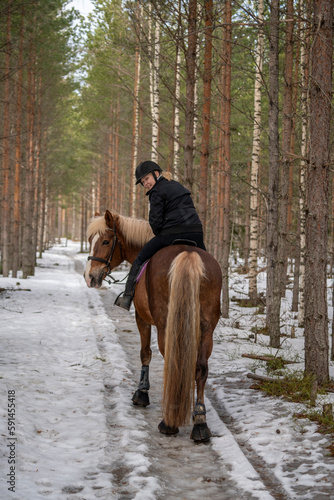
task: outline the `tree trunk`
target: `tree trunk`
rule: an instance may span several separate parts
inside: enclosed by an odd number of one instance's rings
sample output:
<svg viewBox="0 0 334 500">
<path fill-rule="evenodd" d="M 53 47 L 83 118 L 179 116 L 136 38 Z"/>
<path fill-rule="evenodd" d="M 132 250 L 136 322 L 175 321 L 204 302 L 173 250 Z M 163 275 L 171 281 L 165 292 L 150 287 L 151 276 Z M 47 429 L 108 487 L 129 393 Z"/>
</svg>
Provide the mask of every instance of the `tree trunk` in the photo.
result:
<svg viewBox="0 0 334 500">
<path fill-rule="evenodd" d="M 195 65 L 195 69 L 194 100 L 194 121 L 193 128 L 194 148 L 195 151 L 197 147 L 197 135 L 199 118 L 198 113 L 198 104 L 199 98 L 198 94 L 199 92 L 198 88 L 199 76 L 200 49 L 201 37 L 201 33 L 199 33 L 196 42 L 196 54 Z M 199 4 L 198 15 L 201 20 L 203 8 L 201 4 Z"/>
<path fill-rule="evenodd" d="M 34 135 L 34 149 L 35 155 L 34 178 L 34 191 L 33 214 L 33 243 L 34 265 L 36 265 L 36 255 L 38 236 L 38 220 L 39 210 L 40 188 L 40 184 L 39 180 L 40 176 L 40 166 L 42 143 L 42 136 L 41 113 L 42 78 L 40 74 L 38 84 L 38 86 L 36 82 L 36 93 L 38 96 L 38 101 L 36 105 L 37 109 L 36 132 Z"/>
<path fill-rule="evenodd" d="M 139 96 L 140 80 L 141 58 L 140 48 L 139 43 L 136 47 L 135 58 L 135 72 L 134 91 L 133 114 L 133 132 L 132 155 L 132 166 L 130 184 L 131 188 L 130 199 L 130 214 L 133 218 L 136 214 L 136 186 L 135 171 L 137 166 L 138 158 L 139 130 Z M 140 26 L 142 15 L 142 7 L 138 1 L 137 6 L 137 15 L 138 31 L 140 36 Z"/>
<path fill-rule="evenodd" d="M 120 185 L 119 174 L 119 133 L 120 111 L 120 100 L 118 96 L 117 98 L 116 124 L 115 137 L 115 145 L 114 149 L 115 153 L 114 158 L 114 177 L 113 194 L 114 206 L 116 210 L 121 211 L 120 204 L 120 198 L 118 190 L 118 186 Z"/>
<path fill-rule="evenodd" d="M 283 117 L 282 150 L 282 159 L 281 182 L 279 212 L 279 233 L 277 265 L 276 270 L 278 279 L 280 283 L 280 289 L 281 297 L 285 295 L 287 263 L 288 233 L 288 210 L 290 179 L 291 153 L 291 143 L 292 121 L 293 117 L 292 108 L 293 80 L 293 41 L 294 23 L 290 21 L 294 18 L 293 0 L 287 0 L 286 28 L 285 51 L 284 80 Z"/>
<path fill-rule="evenodd" d="M 293 312 L 298 312 L 299 285 L 300 265 L 300 247 L 297 243 L 297 245 L 295 245 L 294 266 L 294 275 L 293 290 L 291 310 Z M 298 218 L 297 234 L 296 238 L 298 242 L 300 238 L 300 229 L 299 216 Z"/>
<path fill-rule="evenodd" d="M 155 33 L 154 50 L 153 85 L 153 99 L 152 122 L 152 141 L 151 160 L 158 163 L 158 150 L 159 128 L 159 107 L 160 103 L 159 84 L 160 58 L 160 25 L 158 21 L 156 21 Z"/>
<path fill-rule="evenodd" d="M 231 80 L 232 30 L 231 21 L 232 15 L 231 0 L 227 0 L 225 4 L 225 52 L 224 50 L 225 63 L 223 97 L 224 103 L 224 110 L 222 127 L 223 129 L 223 149 L 224 153 L 223 160 L 224 191 L 223 200 L 223 220 L 222 263 L 222 316 L 226 319 L 229 315 L 229 281 L 228 277 L 229 267 L 230 243 L 230 222 L 231 178 L 230 136 L 231 102 Z"/>
<path fill-rule="evenodd" d="M 189 0 L 188 27 L 188 44 L 186 58 L 186 99 L 185 122 L 185 141 L 184 164 L 184 185 L 192 192 L 193 180 L 193 165 L 194 143 L 194 101 L 196 54 L 196 46 L 197 34 L 196 30 L 197 18 L 197 0 Z"/>
<path fill-rule="evenodd" d="M 248 192 L 245 197 L 246 210 L 244 216 L 244 234 L 242 246 L 243 250 L 244 268 L 245 272 L 249 274 L 249 260 L 250 238 L 250 192 Z M 247 181 L 250 186 L 250 178 L 251 162 L 247 162 Z"/>
<path fill-rule="evenodd" d="M 45 230 L 46 210 L 46 181 L 45 162 L 43 161 L 42 169 L 41 174 L 41 192 L 40 215 L 40 221 L 39 244 L 38 242 L 39 250 L 39 256 L 41 259 L 44 249 L 45 233 L 44 228 Z M 74 238 L 73 234 L 71 238 Z"/>
<path fill-rule="evenodd" d="M 8 1 L 8 7 L 6 28 L 5 51 L 5 63 L 4 86 L 4 123 L 3 134 L 4 138 L 3 143 L 3 152 L 2 171 L 3 175 L 2 186 L 2 233 L 1 237 L 2 241 L 2 273 L 4 277 L 8 277 L 11 266 L 11 258 L 10 245 L 11 239 L 10 224 L 11 220 L 10 199 L 10 174 L 11 172 L 10 159 L 10 93 L 11 83 L 10 78 L 11 66 L 11 31 L 12 1 Z"/>
<path fill-rule="evenodd" d="M 299 212 L 300 265 L 300 276 L 299 287 L 300 293 L 299 300 L 298 323 L 300 327 L 304 327 L 305 305 L 305 260 L 306 238 L 306 178 L 307 158 L 308 142 L 307 144 L 308 124 L 308 86 L 309 76 L 308 72 L 309 58 L 308 42 L 306 34 L 306 26 L 303 22 L 301 33 L 301 105 L 300 103 L 301 111 L 302 130 L 301 133 L 301 154 L 299 187 L 300 191 L 299 196 Z M 306 7 L 303 14 L 306 15 Z"/>
<path fill-rule="evenodd" d="M 36 59 L 35 52 L 35 48 L 31 38 L 29 46 L 29 56 L 27 82 L 27 138 L 26 157 L 25 180 L 24 207 L 24 222 L 22 248 L 22 264 L 23 278 L 26 278 L 30 275 L 34 275 L 35 258 L 33 244 L 33 217 L 34 195 L 34 137 L 35 115 L 35 63 Z"/>
<path fill-rule="evenodd" d="M 24 7 L 21 7 L 21 14 L 20 36 L 19 53 L 19 64 L 17 88 L 16 115 L 16 123 L 15 132 L 16 136 L 15 153 L 14 182 L 13 214 L 13 240 L 17 243 L 14 245 L 13 258 L 13 263 L 12 276 L 17 278 L 17 273 L 20 267 L 21 247 L 20 229 L 21 227 L 21 177 L 20 173 L 21 169 L 21 140 L 22 118 L 22 95 L 23 73 L 23 53 L 24 31 Z"/>
<path fill-rule="evenodd" d="M 113 201 L 113 185 L 115 181 L 114 178 L 114 144 L 113 121 L 113 104 L 111 99 L 110 106 L 110 111 L 109 115 L 110 117 L 110 121 L 108 133 L 108 171 L 107 194 L 107 199 L 106 208 L 110 209 L 111 205 Z"/>
<path fill-rule="evenodd" d="M 174 121 L 173 128 L 174 132 L 173 143 L 173 171 L 174 179 L 177 180 L 179 179 L 180 148 L 180 95 L 181 75 L 180 71 L 181 59 L 181 53 L 180 48 L 178 43 L 176 50 L 176 57 L 175 80 L 175 93 L 174 116 Z"/>
<path fill-rule="evenodd" d="M 152 127 L 151 148 L 151 161 L 158 162 L 158 149 L 159 127 L 159 103 L 160 99 L 159 88 L 160 54 L 160 24 L 156 18 L 154 42 L 152 38 L 152 3 L 149 3 L 149 17 L 148 21 L 149 27 L 148 39 L 149 45 L 148 50 L 150 93 L 150 106 Z"/>
<path fill-rule="evenodd" d="M 313 21 L 313 29 L 312 68 L 310 90 L 310 145 L 307 184 L 306 239 L 305 281 L 308 285 L 305 290 L 305 368 L 306 374 L 314 375 L 319 384 L 325 383 L 329 378 L 329 362 L 327 296 L 327 275 L 326 271 L 327 261 L 328 226 L 328 190 L 330 157 L 329 148 L 331 109 L 333 38 L 333 5 L 332 0 L 316 0 L 314 4 Z"/>
<path fill-rule="evenodd" d="M 266 308 L 266 322 L 270 337 L 270 346 L 277 348 L 280 346 L 280 295 L 279 282 L 277 284 L 275 268 L 277 264 L 278 240 L 278 212 L 279 182 L 279 133 L 278 129 L 279 123 L 278 97 L 279 75 L 279 0 L 272 0 L 270 12 L 269 61 L 269 167 L 267 219 L 267 285 Z"/>
<path fill-rule="evenodd" d="M 334 361 L 334 315 L 333 313 L 332 322 L 331 341 L 331 352 L 330 357 L 331 361 Z M 332 307 L 334 304 L 334 280 L 332 283 Z M 334 307 L 333 308 L 334 311 Z"/>
<path fill-rule="evenodd" d="M 259 180 L 258 176 L 259 172 L 260 156 L 261 122 L 261 88 L 263 83 L 262 76 L 264 42 L 263 25 L 263 13 L 264 7 L 263 0 L 259 0 L 258 5 L 258 24 L 259 22 L 257 45 L 256 70 L 255 78 L 254 101 L 254 116 L 253 139 L 250 187 L 250 235 L 249 258 L 249 296 L 250 300 L 256 303 L 257 297 L 257 271 L 258 249 L 258 196 Z"/>
<path fill-rule="evenodd" d="M 208 163 L 210 151 L 210 124 L 211 102 L 211 83 L 212 77 L 211 73 L 212 59 L 212 44 L 213 0 L 205 0 L 205 42 L 203 88 L 203 125 L 200 166 L 199 203 L 199 214 L 205 233 L 206 225 L 207 197 L 208 175 Z"/>
<path fill-rule="evenodd" d="M 293 87 L 293 115 L 291 137 L 291 151 L 293 155 L 295 153 L 296 133 L 296 116 L 299 85 L 300 87 L 299 79 L 301 56 L 301 28 L 302 24 L 301 15 L 301 1 L 298 2 L 297 23 L 296 45 L 295 56 L 294 80 Z M 300 265 L 300 219 L 299 198 L 298 196 L 297 221 L 297 228 L 295 240 L 292 246 L 292 250 L 294 253 L 294 278 L 292 304 L 291 311 L 298 312 L 299 308 L 299 287 Z M 292 222 L 293 187 L 293 177 L 294 163 L 291 161 L 290 172 L 290 185 L 289 196 L 288 219 L 288 230 L 291 234 Z"/>
</svg>

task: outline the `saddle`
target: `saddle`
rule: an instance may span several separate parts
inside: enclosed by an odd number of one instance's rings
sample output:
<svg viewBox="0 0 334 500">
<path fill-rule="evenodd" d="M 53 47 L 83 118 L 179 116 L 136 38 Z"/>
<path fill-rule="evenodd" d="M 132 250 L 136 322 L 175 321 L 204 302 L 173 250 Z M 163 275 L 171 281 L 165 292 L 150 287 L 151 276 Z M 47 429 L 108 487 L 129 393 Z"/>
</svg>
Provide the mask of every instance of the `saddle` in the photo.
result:
<svg viewBox="0 0 334 500">
<path fill-rule="evenodd" d="M 184 245 L 193 246 L 197 247 L 197 243 L 195 241 L 186 239 L 175 239 L 172 243 L 171 245 L 183 244 Z"/>
</svg>

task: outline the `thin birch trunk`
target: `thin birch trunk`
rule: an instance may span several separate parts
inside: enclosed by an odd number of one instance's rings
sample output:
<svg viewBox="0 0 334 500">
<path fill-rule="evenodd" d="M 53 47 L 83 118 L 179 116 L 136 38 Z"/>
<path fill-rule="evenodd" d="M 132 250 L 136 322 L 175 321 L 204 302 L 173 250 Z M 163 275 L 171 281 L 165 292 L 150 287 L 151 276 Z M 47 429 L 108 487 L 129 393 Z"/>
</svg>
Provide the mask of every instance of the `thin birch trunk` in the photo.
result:
<svg viewBox="0 0 334 500">
<path fill-rule="evenodd" d="M 254 101 L 254 116 L 253 139 L 251 171 L 250 188 L 250 235 L 249 258 L 249 297 L 255 304 L 257 300 L 257 271 L 258 249 L 258 199 L 259 177 L 260 152 L 261 146 L 260 142 L 261 136 L 261 89 L 263 84 L 262 75 L 264 45 L 263 18 L 264 4 L 263 0 L 259 0 L 258 5 L 258 24 L 259 22 L 257 45 L 256 70 L 255 78 Z"/>
<path fill-rule="evenodd" d="M 174 179 L 179 180 L 180 149 L 180 96 L 181 74 L 180 70 L 181 62 L 181 51 L 178 42 L 176 49 L 176 58 L 175 81 L 175 94 L 174 117 L 174 124 L 173 153 L 173 171 Z"/>
<path fill-rule="evenodd" d="M 153 82 L 153 99 L 152 122 L 152 141 L 151 160 L 158 163 L 158 150 L 159 128 L 159 107 L 160 103 L 159 82 L 160 60 L 160 26 L 158 21 L 156 21 L 155 33 L 154 50 Z"/>
<path fill-rule="evenodd" d="M 141 60 L 141 55 L 139 42 L 137 43 L 135 55 L 135 71 L 134 92 L 133 115 L 133 132 L 132 155 L 132 164 L 130 184 L 131 188 L 130 199 L 130 214 L 133 218 L 136 214 L 136 193 L 137 195 L 136 186 L 135 171 L 137 166 L 138 160 L 139 129 L 139 94 L 140 82 Z M 142 17 L 142 7 L 138 1 L 137 6 L 137 15 L 138 31 L 140 34 L 140 25 Z"/>
<path fill-rule="evenodd" d="M 108 171 L 107 194 L 107 199 L 106 208 L 110 209 L 113 198 L 112 194 L 113 192 L 114 175 L 113 170 L 113 159 L 114 161 L 113 155 L 114 151 L 113 150 L 114 137 L 113 130 L 113 105 L 111 101 L 109 115 L 110 119 L 110 124 L 108 134 Z"/>
<path fill-rule="evenodd" d="M 41 105 L 42 83 L 42 79 L 40 75 L 39 78 L 36 91 L 38 95 L 37 108 L 37 113 L 36 134 L 34 134 L 35 143 L 34 147 L 35 151 L 34 183 L 34 192 L 33 215 L 33 239 L 34 261 L 36 266 L 36 253 L 38 237 L 38 218 L 39 210 L 40 186 L 39 180 L 40 174 L 40 165 L 41 151 L 42 139 L 41 116 Z"/>
<path fill-rule="evenodd" d="M 200 36 L 199 36 L 196 41 L 196 50 L 195 71 L 195 76 L 194 97 L 194 124 L 193 128 L 194 144 L 195 149 L 196 147 L 197 140 L 198 120 L 198 71 L 200 56 Z M 202 9 L 201 5 L 199 5 L 199 13 L 201 13 Z"/>
<path fill-rule="evenodd" d="M 120 211 L 120 197 L 118 192 L 119 180 L 119 133 L 120 111 L 120 100 L 118 96 L 117 101 L 116 123 L 115 138 L 115 145 L 114 174 L 113 198 L 115 205 L 116 210 Z"/>
<path fill-rule="evenodd" d="M 304 22 L 301 31 L 301 62 L 300 66 L 301 70 L 301 82 L 302 86 L 301 93 L 301 118 L 302 122 L 301 143 L 300 181 L 299 187 L 300 191 L 299 201 L 300 223 L 300 260 L 299 283 L 299 300 L 298 323 L 300 327 L 304 327 L 305 303 L 305 261 L 306 239 L 306 182 L 307 154 L 308 146 L 307 142 L 308 124 L 308 66 L 309 62 L 306 33 L 306 26 Z"/>
<path fill-rule="evenodd" d="M 153 3 L 149 2 L 148 11 L 148 52 L 149 74 L 149 89 L 150 107 L 152 126 L 153 128 L 154 110 L 154 67 L 153 58 L 154 48 L 152 33 L 152 4 Z"/>
<path fill-rule="evenodd" d="M 243 247 L 244 267 L 244 272 L 249 274 L 249 258 L 250 236 L 250 210 L 247 208 L 244 215 L 244 225 L 245 231 L 243 241 Z M 247 180 L 250 186 L 250 178 L 251 162 L 247 162 Z M 248 192 L 246 196 L 245 200 L 246 207 L 251 207 L 250 206 L 250 192 Z"/>
</svg>

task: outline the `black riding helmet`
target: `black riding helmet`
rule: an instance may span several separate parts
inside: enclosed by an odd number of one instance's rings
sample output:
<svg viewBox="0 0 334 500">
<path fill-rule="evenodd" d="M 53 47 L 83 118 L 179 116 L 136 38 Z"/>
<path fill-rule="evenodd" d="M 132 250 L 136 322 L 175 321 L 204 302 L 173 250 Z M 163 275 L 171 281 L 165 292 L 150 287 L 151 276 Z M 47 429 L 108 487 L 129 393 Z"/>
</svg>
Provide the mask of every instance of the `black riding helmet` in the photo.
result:
<svg viewBox="0 0 334 500">
<path fill-rule="evenodd" d="M 135 175 L 137 180 L 136 184 L 140 183 L 142 178 L 146 176 L 148 174 L 152 172 L 153 172 L 153 176 L 155 177 L 154 172 L 155 171 L 163 172 L 160 166 L 156 163 L 152 161 L 144 161 L 139 164 L 136 169 Z"/>
</svg>

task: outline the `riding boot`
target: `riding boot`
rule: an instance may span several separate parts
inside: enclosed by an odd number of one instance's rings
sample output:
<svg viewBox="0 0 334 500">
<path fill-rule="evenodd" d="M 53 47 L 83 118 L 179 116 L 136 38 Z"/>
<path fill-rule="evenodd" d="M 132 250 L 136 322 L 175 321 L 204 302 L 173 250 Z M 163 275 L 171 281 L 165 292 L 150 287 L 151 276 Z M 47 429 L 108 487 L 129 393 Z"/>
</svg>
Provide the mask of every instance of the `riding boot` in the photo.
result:
<svg viewBox="0 0 334 500">
<path fill-rule="evenodd" d="M 124 292 L 122 296 L 119 295 L 116 299 L 114 304 L 120 307 L 129 311 L 131 306 L 132 301 L 134 296 L 136 281 L 138 275 L 141 267 L 142 266 L 135 261 L 132 266 L 127 280 Z"/>
</svg>

